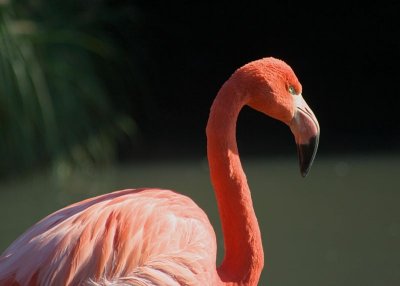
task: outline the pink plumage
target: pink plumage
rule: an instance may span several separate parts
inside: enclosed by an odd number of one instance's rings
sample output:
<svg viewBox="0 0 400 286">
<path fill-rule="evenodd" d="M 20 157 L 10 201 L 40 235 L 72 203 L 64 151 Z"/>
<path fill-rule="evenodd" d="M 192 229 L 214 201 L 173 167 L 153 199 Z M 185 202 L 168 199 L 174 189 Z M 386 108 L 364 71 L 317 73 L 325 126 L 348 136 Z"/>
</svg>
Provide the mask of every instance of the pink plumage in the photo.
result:
<svg viewBox="0 0 400 286">
<path fill-rule="evenodd" d="M 215 264 L 216 246 L 215 235 L 206 215 L 190 198 L 168 190 L 152 189 L 140 189 L 119 191 L 93 198 L 71 205 L 48 216 L 31 228 L 3 253 L 0 263 L 0 277 L 5 281 L 4 277 L 13 276 L 22 285 L 35 285 L 38 280 L 43 285 L 90 285 L 89 281 L 105 284 L 120 285 L 128 282 L 132 285 L 192 285 L 192 281 L 198 281 L 204 285 L 216 279 L 215 274 L 210 269 L 210 265 Z M 179 233 L 184 234 L 179 236 L 173 234 Z"/>
<path fill-rule="evenodd" d="M 21 235 L 0 257 L 0 285 L 124 285 L 147 286 L 216 286 L 229 285 L 254 286 L 258 284 L 264 262 L 261 234 L 253 207 L 250 191 L 240 160 L 236 142 L 236 124 L 241 108 L 246 105 L 287 124 L 293 133 L 297 144 L 302 176 L 306 175 L 313 161 L 318 144 L 319 128 L 317 119 L 302 97 L 300 84 L 291 68 L 283 61 L 272 58 L 266 58 L 250 63 L 237 70 L 222 87 L 212 105 L 206 130 L 207 136 L 207 150 L 211 179 L 216 195 L 224 238 L 225 256 L 221 265 L 216 267 L 216 236 L 205 213 L 189 198 L 169 190 L 149 189 L 123 190 L 85 200 L 62 209 L 48 216 Z"/>
</svg>

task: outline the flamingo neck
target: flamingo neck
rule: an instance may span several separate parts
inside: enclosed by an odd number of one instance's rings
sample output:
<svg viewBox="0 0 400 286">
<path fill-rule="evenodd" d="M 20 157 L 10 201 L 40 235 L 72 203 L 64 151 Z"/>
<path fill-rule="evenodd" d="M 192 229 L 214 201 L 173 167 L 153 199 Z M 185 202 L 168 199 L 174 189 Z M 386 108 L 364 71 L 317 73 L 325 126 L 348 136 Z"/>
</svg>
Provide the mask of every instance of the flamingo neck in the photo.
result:
<svg viewBox="0 0 400 286">
<path fill-rule="evenodd" d="M 216 195 L 224 237 L 225 255 L 222 265 L 217 269 L 221 279 L 226 285 L 257 285 L 263 267 L 264 259 L 261 236 L 245 174 L 241 165 L 236 140 L 236 124 L 239 113 L 246 101 L 245 95 L 238 92 L 233 83 L 228 82 L 224 84 L 213 103 L 207 126 L 207 150 L 211 179 Z"/>
</svg>

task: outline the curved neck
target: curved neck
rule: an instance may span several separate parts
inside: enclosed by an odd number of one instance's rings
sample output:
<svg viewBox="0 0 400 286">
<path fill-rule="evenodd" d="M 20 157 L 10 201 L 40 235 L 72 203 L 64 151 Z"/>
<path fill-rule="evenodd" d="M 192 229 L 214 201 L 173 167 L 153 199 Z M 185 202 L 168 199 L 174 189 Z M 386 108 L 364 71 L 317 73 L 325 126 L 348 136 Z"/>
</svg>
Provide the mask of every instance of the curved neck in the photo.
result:
<svg viewBox="0 0 400 286">
<path fill-rule="evenodd" d="M 211 179 L 216 195 L 224 237 L 225 255 L 222 265 L 217 269 L 221 279 L 226 285 L 257 285 L 264 261 L 261 237 L 257 220 L 254 211 L 248 184 L 240 162 L 236 140 L 236 123 L 240 110 L 245 104 L 245 95 L 239 93 L 228 81 L 222 87 L 212 105 L 207 127 L 207 150 Z"/>
</svg>

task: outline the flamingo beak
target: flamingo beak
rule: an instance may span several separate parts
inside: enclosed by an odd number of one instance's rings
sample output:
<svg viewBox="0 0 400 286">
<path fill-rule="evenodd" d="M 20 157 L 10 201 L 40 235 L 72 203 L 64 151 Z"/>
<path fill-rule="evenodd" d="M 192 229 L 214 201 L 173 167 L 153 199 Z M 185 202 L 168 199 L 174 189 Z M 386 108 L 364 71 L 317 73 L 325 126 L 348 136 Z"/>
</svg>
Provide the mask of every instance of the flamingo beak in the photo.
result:
<svg viewBox="0 0 400 286">
<path fill-rule="evenodd" d="M 320 129 L 318 122 L 314 114 L 301 95 L 294 95 L 295 113 L 292 120 L 289 125 L 291 130 L 294 135 L 297 147 L 300 169 L 301 174 L 304 178 L 308 173 L 314 160 L 317 150 L 319 141 Z"/>
</svg>

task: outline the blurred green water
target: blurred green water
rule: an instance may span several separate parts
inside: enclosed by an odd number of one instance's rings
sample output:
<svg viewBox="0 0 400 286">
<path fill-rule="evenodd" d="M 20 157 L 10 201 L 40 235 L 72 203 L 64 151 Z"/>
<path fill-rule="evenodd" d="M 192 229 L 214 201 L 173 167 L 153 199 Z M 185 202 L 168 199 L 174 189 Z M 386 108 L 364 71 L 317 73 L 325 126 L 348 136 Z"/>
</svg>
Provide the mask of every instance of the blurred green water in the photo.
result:
<svg viewBox="0 0 400 286">
<path fill-rule="evenodd" d="M 296 158 L 283 158 L 265 159 L 244 158 L 243 163 L 252 191 L 256 212 L 262 229 L 266 263 L 260 285 L 288 286 L 293 285 L 334 285 L 393 286 L 400 285 L 400 179 L 400 154 L 380 156 L 360 156 L 340 155 L 329 157 L 318 157 L 308 177 L 303 180 L 298 173 Z M 148 163 L 88 171 L 78 174 L 63 175 L 62 179 L 44 175 L 37 175 L 22 179 L 0 183 L 0 251 L 4 250 L 15 238 L 36 221 L 53 211 L 80 199 L 118 189 L 138 187 L 157 187 L 170 188 L 190 196 L 207 212 L 217 231 L 219 246 L 222 250 L 222 238 L 220 232 L 216 205 L 209 180 L 206 160 L 198 161 Z"/>
</svg>

